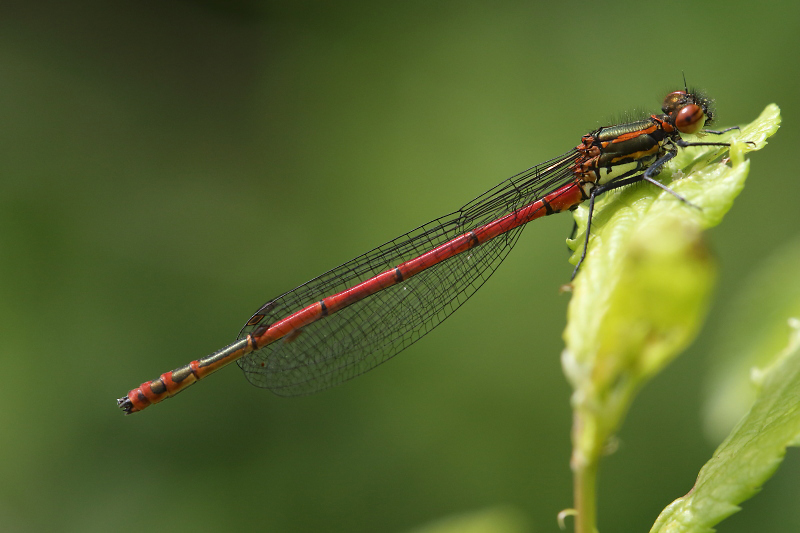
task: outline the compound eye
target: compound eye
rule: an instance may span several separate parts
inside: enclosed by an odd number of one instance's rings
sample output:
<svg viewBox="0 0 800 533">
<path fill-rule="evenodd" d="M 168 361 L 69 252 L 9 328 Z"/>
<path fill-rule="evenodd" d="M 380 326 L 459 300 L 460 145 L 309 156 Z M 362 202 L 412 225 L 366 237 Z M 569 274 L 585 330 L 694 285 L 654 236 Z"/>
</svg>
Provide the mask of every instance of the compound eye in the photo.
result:
<svg viewBox="0 0 800 533">
<path fill-rule="evenodd" d="M 662 111 L 666 114 L 670 114 L 678 109 L 683 102 L 684 104 L 687 94 L 685 91 L 679 90 L 668 94 L 665 98 L 662 107 Z"/>
<path fill-rule="evenodd" d="M 702 108 L 695 104 L 689 104 L 680 109 L 675 119 L 675 126 L 681 133 L 693 134 L 699 131 L 705 123 L 705 114 Z"/>
</svg>

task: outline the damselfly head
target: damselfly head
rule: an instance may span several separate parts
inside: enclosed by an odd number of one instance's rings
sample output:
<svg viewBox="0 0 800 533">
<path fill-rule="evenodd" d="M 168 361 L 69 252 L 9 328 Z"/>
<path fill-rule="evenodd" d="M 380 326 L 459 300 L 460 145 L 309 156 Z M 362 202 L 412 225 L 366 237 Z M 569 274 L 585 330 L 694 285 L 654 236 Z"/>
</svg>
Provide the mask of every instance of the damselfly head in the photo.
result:
<svg viewBox="0 0 800 533">
<path fill-rule="evenodd" d="M 695 91 L 679 90 L 670 93 L 666 96 L 662 106 L 662 111 L 669 116 L 670 120 L 678 131 L 689 134 L 697 133 L 705 126 L 710 125 L 713 119 L 712 100 Z"/>
</svg>

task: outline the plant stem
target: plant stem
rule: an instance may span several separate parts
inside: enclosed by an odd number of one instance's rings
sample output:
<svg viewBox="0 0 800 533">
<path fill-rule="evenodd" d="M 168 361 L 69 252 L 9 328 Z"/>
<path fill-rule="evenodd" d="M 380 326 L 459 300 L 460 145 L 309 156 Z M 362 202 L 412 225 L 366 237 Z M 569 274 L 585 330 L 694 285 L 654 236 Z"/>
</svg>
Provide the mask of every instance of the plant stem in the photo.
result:
<svg viewBox="0 0 800 533">
<path fill-rule="evenodd" d="M 571 460 L 571 467 L 573 471 L 575 522 L 575 533 L 596 533 L 596 489 L 599 455 L 600 449 L 594 436 L 596 427 L 588 418 L 587 413 L 576 410 L 574 415 L 573 438 L 573 452 Z"/>
</svg>

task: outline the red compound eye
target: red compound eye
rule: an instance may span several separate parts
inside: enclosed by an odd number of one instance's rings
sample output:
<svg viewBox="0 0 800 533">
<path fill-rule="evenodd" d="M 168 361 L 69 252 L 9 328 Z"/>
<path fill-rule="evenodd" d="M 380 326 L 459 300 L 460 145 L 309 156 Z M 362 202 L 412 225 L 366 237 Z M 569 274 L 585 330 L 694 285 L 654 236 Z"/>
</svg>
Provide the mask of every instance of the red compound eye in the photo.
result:
<svg viewBox="0 0 800 533">
<path fill-rule="evenodd" d="M 675 127 L 682 133 L 692 134 L 698 132 L 703 126 L 705 122 L 705 114 L 702 108 L 695 104 L 689 104 L 680 109 L 675 120 Z"/>
<path fill-rule="evenodd" d="M 678 109 L 682 103 L 684 103 L 687 94 L 684 90 L 679 90 L 668 94 L 665 98 L 662 107 L 662 111 L 666 114 L 670 114 Z"/>
</svg>

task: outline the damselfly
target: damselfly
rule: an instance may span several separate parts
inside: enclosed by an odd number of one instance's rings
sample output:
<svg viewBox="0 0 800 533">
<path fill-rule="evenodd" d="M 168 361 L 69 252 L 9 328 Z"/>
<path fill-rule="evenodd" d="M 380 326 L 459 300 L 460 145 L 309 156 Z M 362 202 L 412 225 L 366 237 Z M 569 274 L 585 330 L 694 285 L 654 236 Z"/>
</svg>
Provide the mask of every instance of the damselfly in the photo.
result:
<svg viewBox="0 0 800 533">
<path fill-rule="evenodd" d="M 680 134 L 724 132 L 702 129 L 713 121 L 710 99 L 687 88 L 667 94 L 661 112 L 636 121 L 600 128 L 582 137 L 580 144 L 562 155 L 512 176 L 459 209 L 402 235 L 267 302 L 246 322 L 236 342 L 210 355 L 139 385 L 117 403 L 127 413 L 134 413 L 175 394 L 235 360 L 252 384 L 285 396 L 314 393 L 350 379 L 386 361 L 424 336 L 462 305 L 496 270 L 518 239 L 525 224 L 537 218 L 568 210 L 589 199 L 589 219 L 581 260 L 573 273 L 574 278 L 586 253 L 595 198 L 602 193 L 645 180 L 688 202 L 655 179 L 664 165 L 686 146 L 729 146 L 725 143 L 685 141 Z"/>
</svg>

